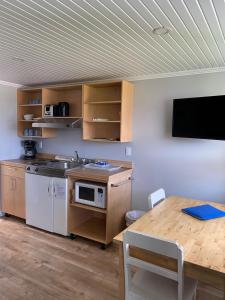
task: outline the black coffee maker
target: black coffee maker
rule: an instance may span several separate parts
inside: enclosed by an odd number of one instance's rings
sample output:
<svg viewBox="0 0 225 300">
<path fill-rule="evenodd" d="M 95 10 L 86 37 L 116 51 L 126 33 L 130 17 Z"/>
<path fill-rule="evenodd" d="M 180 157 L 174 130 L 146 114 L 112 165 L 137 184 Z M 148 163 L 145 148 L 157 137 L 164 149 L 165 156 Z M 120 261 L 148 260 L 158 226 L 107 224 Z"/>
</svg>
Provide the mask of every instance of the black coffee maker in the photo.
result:
<svg viewBox="0 0 225 300">
<path fill-rule="evenodd" d="M 26 140 L 22 142 L 24 149 L 24 159 L 28 160 L 31 159 L 35 159 L 35 156 L 37 152 L 36 147 L 36 142 L 31 140 Z"/>
</svg>

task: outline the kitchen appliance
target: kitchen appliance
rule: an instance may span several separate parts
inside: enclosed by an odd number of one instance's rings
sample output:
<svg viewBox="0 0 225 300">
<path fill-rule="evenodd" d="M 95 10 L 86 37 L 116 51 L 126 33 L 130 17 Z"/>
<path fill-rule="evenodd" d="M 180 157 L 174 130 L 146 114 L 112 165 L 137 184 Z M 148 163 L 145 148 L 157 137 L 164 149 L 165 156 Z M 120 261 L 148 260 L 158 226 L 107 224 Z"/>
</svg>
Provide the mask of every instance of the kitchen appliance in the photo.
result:
<svg viewBox="0 0 225 300">
<path fill-rule="evenodd" d="M 60 234 L 66 236 L 68 235 L 67 224 L 67 209 L 68 201 L 67 178 L 61 178 L 51 177 L 26 173 L 25 176 L 25 190 L 26 212 L 26 224 L 52 232 Z"/>
<path fill-rule="evenodd" d="M 74 201 L 80 203 L 84 204 L 101 208 L 106 208 L 106 186 L 102 185 L 98 185 L 87 182 L 82 181 L 78 181 L 76 182 L 75 183 L 75 196 Z"/>
<path fill-rule="evenodd" d="M 53 116 L 58 116 L 59 114 L 59 106 L 54 104 L 47 104 L 46 106 L 45 104 L 44 111 L 44 116 L 55 117 Z"/>
<path fill-rule="evenodd" d="M 79 164 L 75 162 L 52 160 L 48 160 L 44 161 L 40 161 L 29 164 L 26 168 L 25 181 L 26 216 L 26 223 L 33 226 L 52 232 L 58 233 L 66 236 L 68 234 L 67 225 L 68 191 L 67 185 L 66 170 L 79 166 Z"/>
<path fill-rule="evenodd" d="M 69 115 L 69 103 L 67 102 L 59 102 L 58 104 L 59 116 L 64 117 L 68 117 Z"/>
<path fill-rule="evenodd" d="M 36 155 L 37 152 L 36 147 L 36 142 L 31 140 L 26 140 L 22 142 L 24 149 L 25 154 L 24 155 L 24 159 L 30 160 L 28 159 L 34 159 Z"/>
</svg>

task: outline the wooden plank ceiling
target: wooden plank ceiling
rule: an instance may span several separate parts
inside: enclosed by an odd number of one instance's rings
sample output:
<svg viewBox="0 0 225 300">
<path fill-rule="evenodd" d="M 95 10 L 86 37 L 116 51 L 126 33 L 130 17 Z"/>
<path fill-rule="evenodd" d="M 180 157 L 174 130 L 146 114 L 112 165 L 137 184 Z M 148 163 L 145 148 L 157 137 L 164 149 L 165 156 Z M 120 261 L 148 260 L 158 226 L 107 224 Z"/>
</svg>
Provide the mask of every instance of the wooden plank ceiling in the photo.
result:
<svg viewBox="0 0 225 300">
<path fill-rule="evenodd" d="M 0 0 L 0 80 L 28 85 L 44 83 L 68 81 L 82 81 L 104 79 L 131 78 L 145 76 L 171 73 L 176 74 L 183 71 L 225 68 L 225 1 L 221 0 Z M 166 25 L 172 31 L 168 34 L 161 37 L 153 34 L 152 29 Z"/>
</svg>

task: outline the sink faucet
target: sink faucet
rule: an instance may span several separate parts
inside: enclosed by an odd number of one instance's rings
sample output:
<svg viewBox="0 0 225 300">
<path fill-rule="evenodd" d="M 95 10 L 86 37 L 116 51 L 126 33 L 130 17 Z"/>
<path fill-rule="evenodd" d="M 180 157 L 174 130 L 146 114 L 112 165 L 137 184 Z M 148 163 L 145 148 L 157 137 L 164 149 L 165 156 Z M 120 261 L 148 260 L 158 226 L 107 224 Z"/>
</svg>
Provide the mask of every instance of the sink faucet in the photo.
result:
<svg viewBox="0 0 225 300">
<path fill-rule="evenodd" d="M 75 149 L 74 154 L 74 158 L 77 162 L 79 159 L 78 150 L 77 152 Z"/>
</svg>

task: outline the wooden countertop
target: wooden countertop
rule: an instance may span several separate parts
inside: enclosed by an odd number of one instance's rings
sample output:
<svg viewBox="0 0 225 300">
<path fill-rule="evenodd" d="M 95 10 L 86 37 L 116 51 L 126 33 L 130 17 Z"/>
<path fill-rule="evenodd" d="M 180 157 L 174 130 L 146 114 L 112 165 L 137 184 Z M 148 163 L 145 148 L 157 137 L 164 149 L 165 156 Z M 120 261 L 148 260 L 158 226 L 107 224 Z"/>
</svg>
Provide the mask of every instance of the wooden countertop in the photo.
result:
<svg viewBox="0 0 225 300">
<path fill-rule="evenodd" d="M 79 167 L 77 168 L 71 169 L 66 172 L 66 175 L 80 179 L 95 181 L 106 182 L 114 180 L 116 180 L 119 174 L 120 179 L 122 175 L 126 176 L 127 177 L 131 176 L 132 170 L 131 168 L 120 168 L 119 170 L 115 171 L 111 171 L 92 169 L 88 169 L 83 167 Z"/>
<path fill-rule="evenodd" d="M 21 167 L 25 168 L 26 166 L 27 165 L 31 163 L 35 162 L 35 160 L 31 160 L 17 159 L 11 159 L 7 160 L 2 160 L 0 163 L 6 165 L 16 167 Z"/>
</svg>

